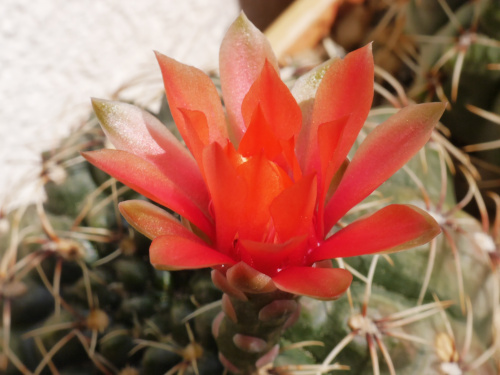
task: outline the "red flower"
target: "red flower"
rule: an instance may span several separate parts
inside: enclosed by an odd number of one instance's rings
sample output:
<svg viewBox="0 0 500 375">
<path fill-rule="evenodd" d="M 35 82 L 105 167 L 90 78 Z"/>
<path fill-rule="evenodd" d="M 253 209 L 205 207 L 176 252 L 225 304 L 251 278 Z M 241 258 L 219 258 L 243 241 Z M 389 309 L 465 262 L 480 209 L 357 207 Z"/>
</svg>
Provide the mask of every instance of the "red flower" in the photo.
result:
<svg viewBox="0 0 500 375">
<path fill-rule="evenodd" d="M 408 106 L 372 131 L 349 163 L 347 155 L 367 117 L 373 97 L 373 61 L 370 44 L 349 54 L 345 58 L 329 61 L 300 79 L 291 91 L 280 79 L 276 61 L 267 40 L 242 14 L 231 27 L 222 44 L 220 54 L 220 75 L 226 115 L 215 87 L 209 78 L 199 70 L 157 53 L 171 112 L 187 149 L 153 116 L 131 105 L 93 99 L 95 110 L 105 132 L 117 150 L 104 149 L 83 154 L 89 161 L 150 199 L 179 213 L 186 221 L 182 223 L 164 210 L 144 201 L 121 202 L 120 211 L 131 224 L 153 240 L 150 251 L 151 262 L 158 268 L 172 270 L 212 267 L 225 274 L 229 284 L 225 288 L 234 288 L 247 292 L 266 292 L 277 288 L 291 293 L 325 299 L 336 298 L 346 290 L 353 278 L 347 270 L 321 267 L 328 259 L 404 249 L 425 243 L 439 233 L 439 226 L 427 213 L 413 206 L 390 205 L 367 217 L 358 220 L 330 236 L 326 236 L 339 219 L 406 163 L 427 141 L 445 106 L 439 103 Z"/>
</svg>

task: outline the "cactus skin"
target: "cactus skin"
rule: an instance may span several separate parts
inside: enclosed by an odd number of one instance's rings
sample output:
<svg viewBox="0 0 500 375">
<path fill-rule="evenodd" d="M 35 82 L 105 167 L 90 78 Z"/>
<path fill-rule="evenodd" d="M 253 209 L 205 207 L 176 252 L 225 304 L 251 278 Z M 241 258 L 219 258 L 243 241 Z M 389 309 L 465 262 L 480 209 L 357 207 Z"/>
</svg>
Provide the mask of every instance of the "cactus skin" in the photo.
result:
<svg viewBox="0 0 500 375">
<path fill-rule="evenodd" d="M 460 147 L 478 144 L 499 139 L 500 135 L 499 125 L 470 111 L 470 106 L 474 106 L 497 115 L 500 110 L 500 98 L 499 94 L 500 84 L 500 71 L 489 67 L 500 62 L 500 39 L 498 23 L 500 19 L 500 6 L 498 1 L 489 0 L 457 2 L 449 0 L 445 2 L 453 12 L 454 21 L 447 17 L 436 23 L 432 31 L 414 27 L 408 27 L 408 33 L 428 36 L 428 41 L 436 41 L 440 38 L 449 38 L 450 42 L 419 42 L 420 51 L 417 62 L 423 73 L 416 77 L 414 87 L 421 85 L 428 77 L 434 77 L 442 87 L 447 99 L 441 98 L 450 102 L 449 110 L 443 115 L 442 122 L 451 132 L 451 142 Z M 472 154 L 497 169 L 500 165 L 500 148 L 495 148 Z M 409 24 L 422 26 L 427 23 L 417 22 L 418 16 L 410 10 L 419 7 L 418 1 L 411 0 L 407 14 Z M 497 176 L 490 168 L 477 165 L 479 171 L 484 179 L 493 179 Z M 449 51 L 454 49 L 455 53 L 437 70 L 439 60 Z M 466 183 L 458 183 L 457 187 L 459 194 L 465 194 L 467 187 Z M 491 214 L 494 209 L 490 201 L 486 201 Z M 423 17 L 432 18 L 431 12 L 423 12 Z M 493 187 L 493 191 L 500 192 L 498 187 Z M 415 100 L 423 100 L 420 96 Z M 436 0 L 436 5 L 442 8 Z"/>
<path fill-rule="evenodd" d="M 215 319 L 213 329 L 219 350 L 219 358 L 226 368 L 233 372 L 250 375 L 256 374 L 259 368 L 272 362 L 277 355 L 281 336 L 287 325 L 291 325 L 296 318 L 299 307 L 296 296 L 280 291 L 276 291 L 269 293 L 253 294 L 245 293 L 246 300 L 224 294 L 223 299 L 223 311 L 220 316 Z M 230 362 L 227 358 L 231 358 Z"/>
<path fill-rule="evenodd" d="M 137 373 L 162 374 L 176 366 L 188 373 L 192 370 L 191 353 L 187 348 L 190 344 L 183 318 L 197 308 L 194 304 L 207 304 L 220 299 L 222 293 L 212 285 L 209 272 L 184 272 L 170 276 L 168 272 L 157 271 L 147 261 L 150 240 L 129 228 L 116 213 L 113 203 L 111 188 L 95 190 L 107 180 L 97 170 L 85 161 L 66 169 L 62 180 L 46 182 L 45 187 L 48 198 L 43 219 L 33 205 L 25 210 L 18 228 L 28 228 L 28 235 L 21 238 L 17 251 L 17 261 L 24 261 L 11 276 L 21 279 L 7 283 L 0 278 L 1 293 L 0 310 L 11 314 L 8 344 L 12 355 L 3 351 L 0 360 L 1 372 L 7 374 L 50 373 L 50 368 L 56 368 L 62 374 L 86 374 Z M 214 340 L 209 336 L 211 321 L 215 311 L 196 318 L 193 326 L 195 343 L 199 335 L 203 344 L 197 352 L 200 374 L 214 374 L 222 372 L 214 347 Z M 84 148 L 90 143 L 98 147 L 104 139 L 99 127 L 88 128 L 78 137 L 72 136 L 63 142 L 60 148 L 44 154 L 45 164 L 53 167 L 52 160 L 74 145 Z M 12 234 L 8 232 L 1 236 L 0 257 L 5 262 Z M 71 256 L 62 252 L 61 245 L 74 235 L 77 252 Z M 59 311 L 55 311 L 54 280 L 60 272 L 60 286 L 57 294 L 62 301 Z M 166 345 L 171 351 L 161 348 L 137 349 L 140 340 Z M 123 191 L 119 199 L 124 197 L 144 199 L 118 185 L 115 191 Z M 50 355 L 50 360 L 43 364 L 42 345 L 46 352 L 59 345 L 58 349 Z M 78 151 L 66 154 L 58 163 L 64 163 L 78 156 Z M 89 229 L 92 236 L 76 235 L 75 227 Z M 114 253 L 119 248 L 121 253 L 101 264 L 95 262 Z M 97 337 L 94 353 L 88 354 L 93 334 Z M 14 212 L 8 216 L 10 228 L 16 230 Z M 92 212 L 92 208 L 106 200 L 110 201 L 97 212 Z M 46 220 L 57 238 L 49 239 Z M 47 169 L 41 178 L 45 181 L 51 175 Z M 163 359 L 168 356 L 173 360 L 165 364 Z M 88 212 L 83 218 L 79 216 L 82 212 Z M 106 231 L 101 235 L 93 230 Z M 86 271 L 91 276 L 86 281 Z M 156 358 L 161 361 L 155 365 Z"/>
</svg>

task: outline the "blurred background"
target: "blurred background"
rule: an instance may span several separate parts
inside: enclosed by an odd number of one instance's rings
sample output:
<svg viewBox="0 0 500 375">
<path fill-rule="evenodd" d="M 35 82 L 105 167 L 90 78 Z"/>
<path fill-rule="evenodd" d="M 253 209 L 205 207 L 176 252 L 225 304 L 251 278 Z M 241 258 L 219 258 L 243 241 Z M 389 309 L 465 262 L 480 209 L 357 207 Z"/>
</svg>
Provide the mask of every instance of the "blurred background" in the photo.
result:
<svg viewBox="0 0 500 375">
<path fill-rule="evenodd" d="M 0 204 L 5 210 L 34 193 L 34 185 L 40 170 L 40 152 L 56 145 L 60 139 L 88 118 L 90 107 L 89 97 L 109 98 L 123 85 L 138 77 L 154 79 L 148 83 L 162 85 L 153 50 L 157 50 L 183 62 L 208 70 L 216 68 L 218 63 L 218 47 L 226 30 L 241 8 L 236 0 L 158 0 L 124 1 L 116 0 L 94 1 L 42 0 L 2 0 L 0 4 L 0 102 Z"/>
</svg>

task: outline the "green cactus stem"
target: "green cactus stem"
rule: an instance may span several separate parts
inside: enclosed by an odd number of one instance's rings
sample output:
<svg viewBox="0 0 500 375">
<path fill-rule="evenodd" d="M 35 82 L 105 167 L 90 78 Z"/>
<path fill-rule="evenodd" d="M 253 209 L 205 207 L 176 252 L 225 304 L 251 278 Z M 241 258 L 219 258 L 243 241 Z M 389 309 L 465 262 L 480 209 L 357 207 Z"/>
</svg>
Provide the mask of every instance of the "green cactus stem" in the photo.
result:
<svg viewBox="0 0 500 375">
<path fill-rule="evenodd" d="M 256 375 L 259 368 L 273 361 L 279 351 L 279 342 L 282 332 L 296 321 L 298 317 L 300 310 L 297 296 L 275 289 L 263 280 L 255 280 L 255 285 L 248 286 L 244 292 L 233 288 L 227 281 L 226 276 L 214 269 L 212 276 L 214 283 L 225 292 L 222 298 L 222 311 L 215 319 L 213 325 L 213 333 L 219 349 L 219 358 L 226 368 L 234 374 Z"/>
</svg>

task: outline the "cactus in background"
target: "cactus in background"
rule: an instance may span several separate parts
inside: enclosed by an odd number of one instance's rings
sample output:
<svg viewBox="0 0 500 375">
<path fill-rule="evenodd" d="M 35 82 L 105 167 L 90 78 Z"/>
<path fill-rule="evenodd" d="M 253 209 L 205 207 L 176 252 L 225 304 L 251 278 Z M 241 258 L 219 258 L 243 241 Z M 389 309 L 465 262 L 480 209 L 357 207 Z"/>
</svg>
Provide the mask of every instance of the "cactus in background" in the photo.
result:
<svg viewBox="0 0 500 375">
<path fill-rule="evenodd" d="M 221 86 L 230 126 L 226 135 L 219 95 L 208 78 L 198 71 L 158 54 L 169 104 L 159 113 L 166 127 L 148 112 L 128 104 L 94 99 L 95 115 L 118 150 L 102 150 L 108 140 L 93 118 L 56 150 L 45 153 L 40 181 L 47 194 L 47 203 L 21 208 L 8 216 L 10 227 L 1 237 L 0 289 L 2 318 L 0 369 L 8 374 L 223 374 L 223 367 L 234 373 L 284 374 L 322 374 L 339 370 L 355 374 L 497 374 L 500 368 L 499 316 L 500 198 L 491 192 L 484 201 L 478 186 L 478 172 L 465 155 L 432 126 L 439 116 L 440 104 L 408 105 L 433 95 L 414 95 L 381 68 L 375 65 L 377 106 L 370 111 L 373 76 L 369 46 L 329 61 L 296 80 L 290 93 L 278 77 L 271 50 L 261 35 L 242 15 L 229 30 L 221 51 Z M 406 4 L 408 13 L 415 6 L 425 15 L 430 4 L 443 9 L 444 2 L 419 1 Z M 84 160 L 78 152 L 91 149 L 84 156 L 134 189 L 121 184 Z M 481 215 L 481 222 L 461 210 L 475 200 Z M 467 183 L 468 191 L 455 193 L 452 180 L 459 174 Z M 393 254 L 360 255 L 421 245 L 417 249 Z M 461 78 L 453 111 L 467 91 Z M 174 137 L 177 126 L 194 159 Z M 422 124 L 410 130 L 400 121 L 414 118 Z M 434 31 L 449 19 L 444 12 L 433 23 Z M 497 218 L 490 222 L 485 206 L 491 202 Z M 244 205 L 247 183 L 253 199 Z M 459 13 L 459 5 L 449 1 L 450 11 Z M 474 102 L 476 107 L 493 110 L 482 102 Z M 384 97 L 392 106 L 378 106 Z M 429 141 L 415 157 L 411 157 L 431 136 Z M 175 210 L 164 210 L 148 199 Z M 171 170 L 165 160 L 177 161 Z M 424 246 L 440 229 L 442 233 Z M 442 92 L 451 92 L 451 82 Z"/>
<path fill-rule="evenodd" d="M 500 150 L 497 143 L 487 142 L 500 138 L 500 128 L 490 119 L 481 117 L 481 110 L 499 114 L 500 108 L 499 104 L 500 72 L 494 67 L 500 60 L 500 45 L 498 27 L 500 20 L 500 7 L 498 2 L 486 0 L 462 3 L 458 6 L 442 0 L 437 2 L 441 13 L 446 16 L 441 22 L 437 22 L 433 30 L 422 30 L 418 25 L 422 24 L 412 11 L 408 12 L 408 19 L 413 21 L 409 31 L 420 46 L 420 53 L 416 60 L 417 65 L 425 69 L 418 74 L 414 85 L 414 89 L 430 83 L 436 88 L 436 92 L 442 100 L 450 101 L 448 110 L 443 117 L 443 123 L 450 129 L 453 142 L 471 152 L 482 151 L 476 155 L 482 161 L 500 167 Z M 485 179 L 493 176 L 489 167 L 478 166 Z"/>
<path fill-rule="evenodd" d="M 94 120 L 63 143 L 60 148 L 44 154 L 43 169 L 40 179 L 47 195 L 47 203 L 21 208 L 10 216 L 11 231 L 2 234 L 2 352 L 1 359 L 2 373 L 44 374 L 58 372 L 68 374 L 89 374 L 94 373 L 115 374 L 164 373 L 174 367 L 181 371 L 192 372 L 193 365 L 204 373 L 217 373 L 223 371 L 213 349 L 209 321 L 216 315 L 210 312 L 189 322 L 182 320 L 198 307 L 219 300 L 222 294 L 211 284 L 209 272 L 169 274 L 156 271 L 147 260 L 150 241 L 127 225 L 120 216 L 116 204 L 125 197 L 145 199 L 89 165 L 79 154 L 80 150 L 103 147 L 106 139 Z"/>
</svg>

